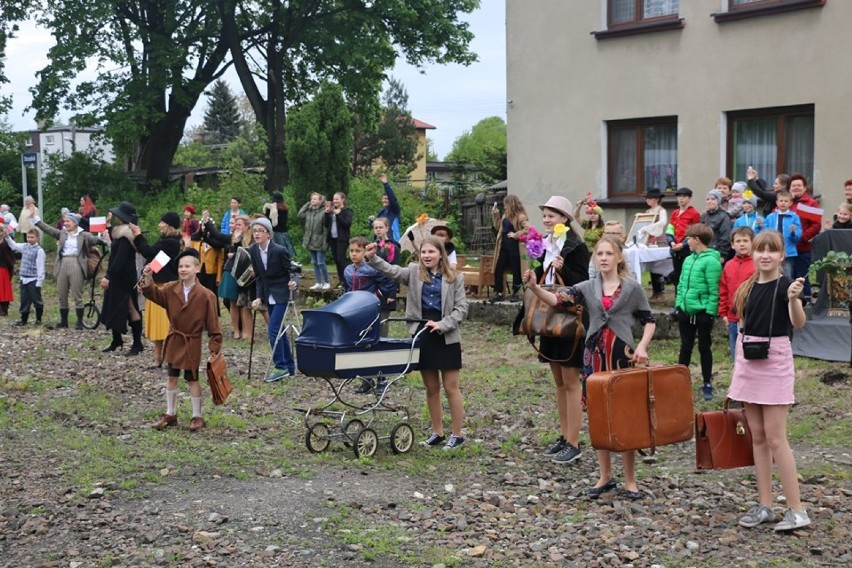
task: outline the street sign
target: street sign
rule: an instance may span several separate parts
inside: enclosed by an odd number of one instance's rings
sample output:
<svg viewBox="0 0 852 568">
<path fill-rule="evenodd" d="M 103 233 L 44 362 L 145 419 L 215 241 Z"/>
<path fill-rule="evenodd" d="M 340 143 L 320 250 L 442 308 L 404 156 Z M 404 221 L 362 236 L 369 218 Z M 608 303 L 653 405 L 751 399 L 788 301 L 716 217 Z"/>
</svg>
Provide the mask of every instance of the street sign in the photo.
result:
<svg viewBox="0 0 852 568">
<path fill-rule="evenodd" d="M 38 160 L 38 154 L 34 152 L 23 153 L 23 163 L 27 165 L 36 165 Z"/>
</svg>

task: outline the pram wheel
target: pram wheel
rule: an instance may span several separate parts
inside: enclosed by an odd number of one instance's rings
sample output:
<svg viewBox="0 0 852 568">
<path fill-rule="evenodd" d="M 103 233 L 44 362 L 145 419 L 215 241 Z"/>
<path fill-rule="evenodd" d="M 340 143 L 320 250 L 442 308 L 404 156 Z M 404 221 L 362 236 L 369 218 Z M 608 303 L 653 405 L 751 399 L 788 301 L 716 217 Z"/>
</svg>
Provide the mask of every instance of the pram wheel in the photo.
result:
<svg viewBox="0 0 852 568">
<path fill-rule="evenodd" d="M 308 450 L 313 453 L 319 453 L 325 451 L 330 444 L 329 429 L 324 423 L 316 423 L 309 428 L 306 432 L 305 439 L 305 443 Z"/>
<path fill-rule="evenodd" d="M 376 432 L 370 428 L 363 428 L 358 434 L 355 439 L 355 442 L 353 447 L 356 457 L 372 457 L 376 452 L 378 445 L 378 437 Z"/>
<path fill-rule="evenodd" d="M 346 422 L 342 429 L 345 435 L 343 444 L 347 447 L 351 447 L 360 431 L 364 428 L 364 423 L 356 418 Z"/>
<path fill-rule="evenodd" d="M 409 451 L 413 445 L 413 439 L 414 435 L 413 430 L 409 424 L 405 423 L 399 423 L 392 429 L 390 436 L 390 443 L 393 453 L 398 454 L 403 454 Z"/>
</svg>

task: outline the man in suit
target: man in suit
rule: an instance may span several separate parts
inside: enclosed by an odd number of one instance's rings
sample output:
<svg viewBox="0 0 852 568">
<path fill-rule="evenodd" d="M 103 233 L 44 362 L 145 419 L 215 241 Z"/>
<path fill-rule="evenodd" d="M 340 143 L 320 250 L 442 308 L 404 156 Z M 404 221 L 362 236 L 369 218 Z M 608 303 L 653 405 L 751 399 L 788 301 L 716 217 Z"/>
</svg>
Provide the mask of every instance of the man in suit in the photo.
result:
<svg viewBox="0 0 852 568">
<path fill-rule="evenodd" d="M 287 336 L 278 337 L 290 297 L 290 290 L 295 289 L 297 284 L 290 276 L 291 259 L 286 248 L 272 241 L 272 224 L 267 218 L 258 218 L 251 222 L 252 235 L 255 242 L 249 249 L 254 272 L 257 297 L 252 303 L 252 308 L 257 309 L 262 304 L 266 304 L 269 315 L 268 334 L 270 345 L 273 349 L 273 357 L 274 369 L 265 378 L 265 382 L 275 382 L 295 374 L 295 362 Z"/>
</svg>

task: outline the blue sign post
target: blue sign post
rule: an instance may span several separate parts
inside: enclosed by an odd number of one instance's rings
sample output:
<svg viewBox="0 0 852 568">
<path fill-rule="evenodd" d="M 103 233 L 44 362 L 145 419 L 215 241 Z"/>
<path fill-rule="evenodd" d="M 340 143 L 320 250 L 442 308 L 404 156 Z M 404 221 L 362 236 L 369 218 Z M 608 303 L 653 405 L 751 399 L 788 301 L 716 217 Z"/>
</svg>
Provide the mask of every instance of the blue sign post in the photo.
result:
<svg viewBox="0 0 852 568">
<path fill-rule="evenodd" d="M 24 164 L 30 166 L 36 166 L 38 161 L 38 153 L 34 152 L 27 152 L 22 155 Z"/>
</svg>

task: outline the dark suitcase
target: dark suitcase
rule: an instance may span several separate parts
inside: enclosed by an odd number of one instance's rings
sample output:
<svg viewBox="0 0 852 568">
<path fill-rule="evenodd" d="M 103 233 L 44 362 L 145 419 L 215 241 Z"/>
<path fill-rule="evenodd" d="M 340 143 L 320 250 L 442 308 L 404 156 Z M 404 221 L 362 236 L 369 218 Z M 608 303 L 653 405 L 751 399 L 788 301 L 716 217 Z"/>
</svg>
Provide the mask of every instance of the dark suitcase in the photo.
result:
<svg viewBox="0 0 852 568">
<path fill-rule="evenodd" d="M 694 415 L 690 373 L 687 367 L 682 365 L 650 367 L 635 367 L 591 374 L 587 380 L 587 411 L 591 443 L 594 448 L 620 452 L 648 448 L 653 452 L 657 446 L 682 442 L 692 439 L 694 431 Z"/>
</svg>

